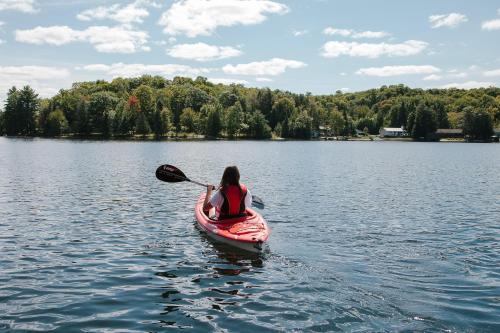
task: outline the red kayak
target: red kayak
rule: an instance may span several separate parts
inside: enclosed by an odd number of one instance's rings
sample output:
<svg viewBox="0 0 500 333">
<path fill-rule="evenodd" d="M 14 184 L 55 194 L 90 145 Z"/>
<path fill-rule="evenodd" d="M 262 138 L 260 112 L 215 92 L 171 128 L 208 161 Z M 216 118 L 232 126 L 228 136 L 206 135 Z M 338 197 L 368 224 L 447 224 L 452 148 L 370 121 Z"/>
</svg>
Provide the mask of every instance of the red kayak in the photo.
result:
<svg viewBox="0 0 500 333">
<path fill-rule="evenodd" d="M 206 194 L 204 192 L 199 198 L 195 207 L 195 214 L 198 224 L 202 230 L 206 232 L 208 236 L 220 242 L 225 243 L 244 250 L 254 252 L 258 252 L 262 251 L 263 247 L 269 236 L 270 232 L 266 222 L 260 214 L 250 208 L 246 209 L 247 216 L 237 218 L 218 220 L 210 219 L 203 210 L 203 205 Z"/>
</svg>

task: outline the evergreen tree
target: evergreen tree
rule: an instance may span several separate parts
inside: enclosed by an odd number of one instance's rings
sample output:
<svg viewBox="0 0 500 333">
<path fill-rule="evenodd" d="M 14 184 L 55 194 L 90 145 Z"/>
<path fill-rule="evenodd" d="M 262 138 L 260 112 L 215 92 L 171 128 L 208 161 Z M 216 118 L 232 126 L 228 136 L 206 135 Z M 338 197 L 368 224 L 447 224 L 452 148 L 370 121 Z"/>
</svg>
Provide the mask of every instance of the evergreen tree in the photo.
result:
<svg viewBox="0 0 500 333">
<path fill-rule="evenodd" d="M 26 86 L 22 88 L 24 89 L 18 90 L 13 86 L 8 92 L 5 107 L 4 121 L 5 131 L 7 135 L 34 135 L 36 131 L 35 115 L 39 112 L 40 101 L 38 96 L 30 86 Z"/>
<path fill-rule="evenodd" d="M 170 121 L 171 115 L 169 110 L 163 106 L 163 102 L 161 100 L 157 100 L 156 109 L 154 114 L 154 118 L 152 124 L 152 130 L 156 137 L 161 137 L 167 133 L 170 125 Z"/>
<path fill-rule="evenodd" d="M 3 136 L 5 133 L 5 125 L 4 116 L 4 112 L 0 111 L 0 136 Z"/>
<path fill-rule="evenodd" d="M 206 122 L 206 130 L 205 132 L 207 136 L 215 138 L 218 137 L 222 129 L 222 119 L 220 107 L 216 105 L 209 105 L 208 110 Z"/>
<path fill-rule="evenodd" d="M 431 139 L 432 135 L 436 132 L 437 126 L 436 116 L 432 110 L 422 101 L 418 106 L 415 112 L 412 127 L 410 130 L 411 136 L 415 139 Z"/>
<path fill-rule="evenodd" d="M 478 140 L 489 141 L 493 133 L 493 124 L 491 115 L 487 111 L 479 109 L 475 109 L 471 107 L 466 107 L 464 110 L 463 125 L 464 135 L 474 140 Z"/>
<path fill-rule="evenodd" d="M 273 96 L 271 90 L 268 88 L 264 88 L 266 89 L 262 89 L 258 90 L 256 98 L 256 105 L 257 109 L 261 111 L 267 119 L 271 119 L 268 117 L 270 117 L 273 105 Z M 273 129 L 276 124 L 272 124 L 271 126 Z"/>
<path fill-rule="evenodd" d="M 139 113 L 136 120 L 136 126 L 135 131 L 136 133 L 144 136 L 148 134 L 152 131 L 151 130 L 149 123 L 146 116 L 143 112 L 139 112 Z"/>
</svg>

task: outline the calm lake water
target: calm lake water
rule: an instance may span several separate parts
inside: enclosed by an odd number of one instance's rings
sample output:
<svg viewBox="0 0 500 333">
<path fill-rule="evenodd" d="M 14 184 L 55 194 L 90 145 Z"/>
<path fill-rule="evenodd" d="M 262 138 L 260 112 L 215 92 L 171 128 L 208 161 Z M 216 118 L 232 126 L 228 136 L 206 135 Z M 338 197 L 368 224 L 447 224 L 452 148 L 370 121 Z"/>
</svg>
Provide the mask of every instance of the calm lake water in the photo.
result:
<svg viewBox="0 0 500 333">
<path fill-rule="evenodd" d="M 184 328 L 190 331 L 385 331 L 500 332 L 500 144 L 371 142 L 111 142 L 0 138 L 0 331 L 118 331 L 156 332 L 171 328 Z M 196 227 L 193 207 L 202 188 L 188 183 L 169 184 L 156 181 L 154 170 L 162 163 L 175 164 L 194 180 L 217 183 L 226 165 L 237 164 L 248 187 L 265 201 L 267 207 L 261 211 L 272 229 L 268 252 L 258 257 L 212 243 Z"/>
</svg>

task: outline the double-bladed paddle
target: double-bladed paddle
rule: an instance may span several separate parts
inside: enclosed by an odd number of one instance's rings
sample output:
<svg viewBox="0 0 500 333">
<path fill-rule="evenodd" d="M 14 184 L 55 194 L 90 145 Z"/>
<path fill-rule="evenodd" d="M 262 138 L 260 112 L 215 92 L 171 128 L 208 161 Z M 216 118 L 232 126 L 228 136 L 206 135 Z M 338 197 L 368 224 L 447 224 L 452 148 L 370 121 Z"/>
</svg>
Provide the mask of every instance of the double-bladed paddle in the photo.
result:
<svg viewBox="0 0 500 333">
<path fill-rule="evenodd" d="M 176 167 L 171 165 L 166 164 L 158 167 L 156 171 L 156 177 L 160 180 L 166 182 L 173 183 L 186 181 L 202 186 L 206 188 L 208 185 L 189 179 L 181 170 Z M 264 208 L 264 204 L 261 198 L 252 194 L 252 203 L 255 207 L 263 209 Z"/>
</svg>

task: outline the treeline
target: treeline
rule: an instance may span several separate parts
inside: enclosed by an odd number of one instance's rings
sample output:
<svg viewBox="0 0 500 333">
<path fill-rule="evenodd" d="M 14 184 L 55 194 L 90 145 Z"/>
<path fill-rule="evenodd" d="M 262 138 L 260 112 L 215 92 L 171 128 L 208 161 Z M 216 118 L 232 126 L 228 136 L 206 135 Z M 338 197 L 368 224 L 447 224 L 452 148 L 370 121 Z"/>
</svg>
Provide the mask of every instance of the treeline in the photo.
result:
<svg viewBox="0 0 500 333">
<path fill-rule="evenodd" d="M 487 139 L 493 134 L 493 127 L 500 125 L 500 88 L 485 88 L 468 90 L 450 89 L 412 89 L 403 85 L 388 86 L 355 93 L 343 93 L 339 91 L 331 95 L 297 94 L 285 91 L 253 88 L 236 85 L 213 84 L 202 77 L 193 79 L 179 77 L 169 80 L 162 77 L 145 75 L 137 78 L 117 78 L 110 82 L 104 81 L 74 83 L 71 89 L 61 91 L 50 99 L 40 99 L 34 90 L 28 86 L 18 89 L 14 87 L 9 90 L 3 111 L 0 115 L 0 134 L 33 136 L 88 135 L 113 136 L 153 135 L 157 137 L 185 135 L 189 133 L 210 137 L 245 138 L 268 138 L 274 137 L 309 139 L 318 135 L 351 136 L 357 130 L 376 135 L 381 127 L 403 127 L 416 139 L 430 139 L 437 128 L 463 128 L 466 135 L 474 139 Z"/>
</svg>

